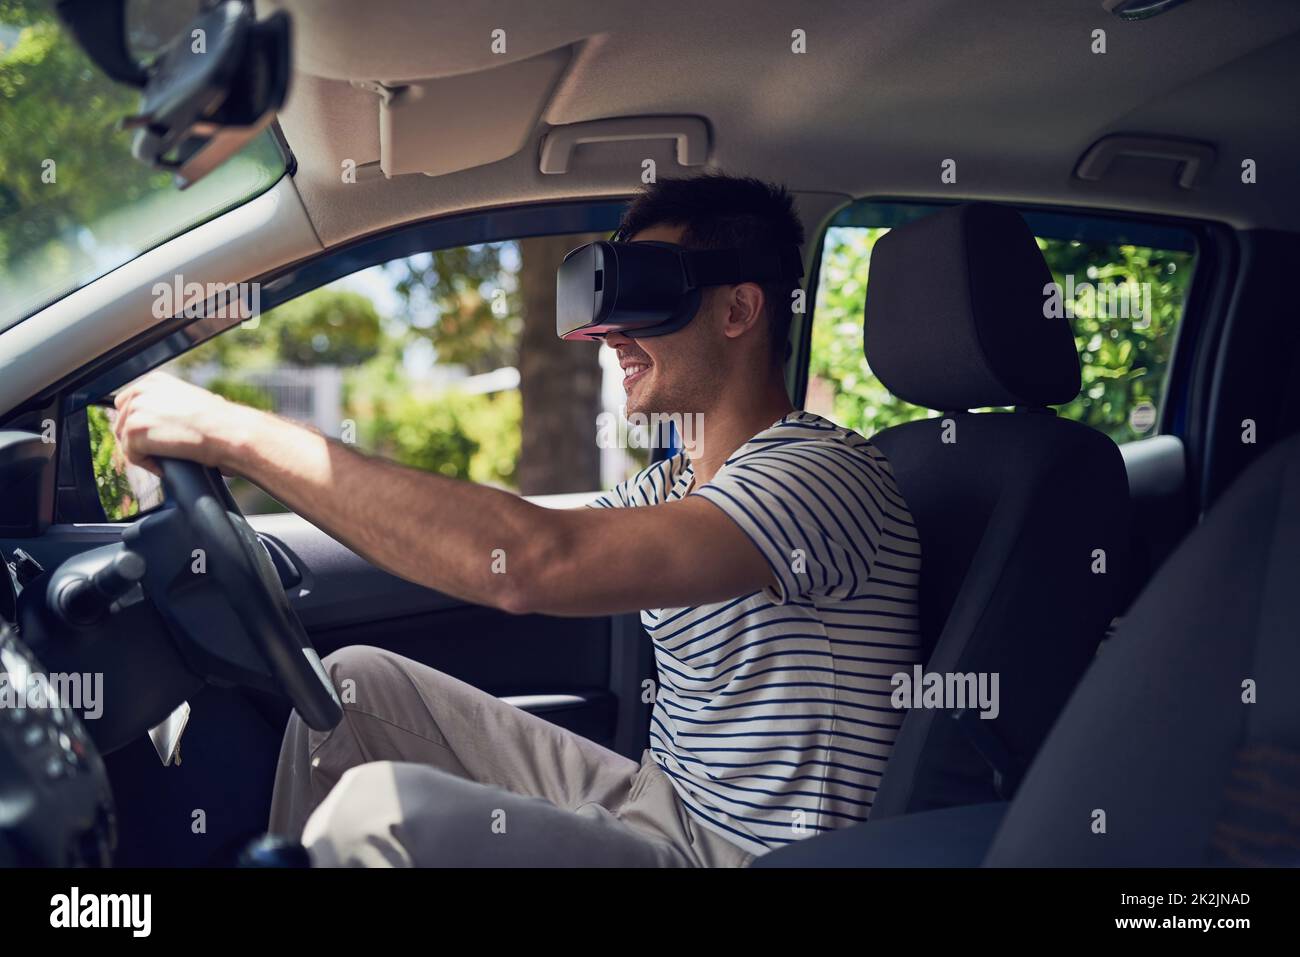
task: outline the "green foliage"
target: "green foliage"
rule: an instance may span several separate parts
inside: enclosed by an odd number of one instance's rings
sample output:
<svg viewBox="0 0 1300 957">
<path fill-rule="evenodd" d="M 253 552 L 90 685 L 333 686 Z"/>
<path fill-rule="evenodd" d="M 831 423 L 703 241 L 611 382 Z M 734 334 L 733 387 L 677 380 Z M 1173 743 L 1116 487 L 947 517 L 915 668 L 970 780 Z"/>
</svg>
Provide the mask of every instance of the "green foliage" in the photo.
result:
<svg viewBox="0 0 1300 957">
<path fill-rule="evenodd" d="M 133 89 L 108 82 L 64 34 L 53 12 L 53 3 L 38 4 L 6 2 L 0 5 L 0 24 L 20 29 L 17 42 L 0 52 L 0 193 L 0 270 L 7 271 L 18 259 L 55 236 L 67 234 L 158 188 L 170 188 L 168 174 L 150 172 L 129 158 L 129 139 L 115 128 L 116 119 L 132 112 L 137 95 Z M 73 243 L 64 243 L 27 266 L 55 279 L 86 253 Z M 48 161 L 54 161 L 54 182 L 42 177 Z"/>
<path fill-rule="evenodd" d="M 274 403 L 268 391 L 255 385 L 230 378 L 220 377 L 208 382 L 206 386 L 209 390 L 233 402 L 265 411 L 274 411 Z"/>
<path fill-rule="evenodd" d="M 408 465 L 445 475 L 513 488 L 520 448 L 521 408 L 518 392 L 489 395 L 462 394 L 453 390 L 435 396 L 413 392 L 401 356 L 414 335 L 404 321 L 382 321 L 370 300 L 357 292 L 323 287 L 265 313 L 256 325 L 239 325 L 177 359 L 180 371 L 213 365 L 221 372 L 207 387 L 231 400 L 263 409 L 273 409 L 271 395 L 264 389 L 243 380 L 245 375 L 288 365 L 338 365 L 345 369 L 342 415 L 358 423 L 357 446 Z"/>
<path fill-rule="evenodd" d="M 93 470 L 97 493 L 108 521 L 121 521 L 135 514 L 137 509 L 132 490 L 126 478 L 125 464 L 118 453 L 114 434 L 106 410 L 98 406 L 88 406 L 86 411 L 89 428 Z"/>
<path fill-rule="evenodd" d="M 887 427 L 928 416 L 929 411 L 898 400 L 875 377 L 863 355 L 863 320 L 869 259 L 874 244 L 888 230 L 855 228 L 830 228 L 827 233 L 823 254 L 822 271 L 816 300 L 809 381 L 821 380 L 830 386 L 833 396 L 835 421 L 868 436 Z"/>
<path fill-rule="evenodd" d="M 442 401 L 455 403 L 466 433 L 479 447 L 471 458 L 468 472 L 463 476 L 475 482 L 513 489 L 517 487 L 517 468 L 520 457 L 522 430 L 522 398 L 518 390 L 487 395 L 465 396 L 450 395 Z"/>
<path fill-rule="evenodd" d="M 383 324 L 372 302 L 361 293 L 327 287 L 316 289 L 266 312 L 254 322 L 242 323 L 183 355 L 176 363 L 180 369 L 189 369 L 210 364 L 231 374 L 270 370 L 278 366 L 358 366 L 377 356 L 386 343 Z"/>
<path fill-rule="evenodd" d="M 1139 437 L 1128 424 L 1129 412 L 1142 401 L 1158 404 L 1191 272 L 1191 254 L 1132 246 L 1038 240 L 1057 283 L 1066 288 L 1068 276 L 1074 276 L 1073 328 L 1081 359 L 1083 387 L 1078 397 L 1058 411 L 1064 416 L 1087 423 L 1122 443 Z M 894 398 L 871 372 L 863 353 L 862 323 L 871 250 L 886 228 L 839 227 L 828 230 L 816 305 L 810 374 L 810 403 L 821 389 L 830 391 L 836 421 L 865 435 L 934 413 Z M 1108 303 L 1088 294 L 1083 284 L 1150 283 L 1151 315 L 1146 323 L 1109 314 Z"/>
<path fill-rule="evenodd" d="M 1142 401 L 1159 406 L 1175 336 L 1191 276 L 1191 254 L 1124 245 L 1081 244 L 1077 242 L 1045 244 L 1040 240 L 1057 284 L 1065 286 L 1066 276 L 1073 275 L 1076 287 L 1082 283 L 1149 284 L 1151 315 L 1145 327 L 1131 318 L 1114 316 L 1091 295 L 1075 294 L 1072 325 L 1081 360 L 1083 387 L 1077 399 L 1060 409 L 1061 414 L 1093 426 L 1121 443 L 1141 436 L 1128 425 L 1129 412 Z"/>
<path fill-rule="evenodd" d="M 521 404 L 518 391 L 487 395 L 471 395 L 450 391 L 435 397 L 424 398 L 406 393 L 379 396 L 359 418 L 361 445 L 406 465 L 450 477 L 513 488 L 520 445 Z"/>
<path fill-rule="evenodd" d="M 277 338 L 277 355 L 281 361 L 298 366 L 331 365 L 348 367 L 361 364 L 379 353 L 383 332 L 379 316 L 372 302 L 360 293 L 324 287 L 282 305 L 268 313 L 268 331 Z"/>
</svg>

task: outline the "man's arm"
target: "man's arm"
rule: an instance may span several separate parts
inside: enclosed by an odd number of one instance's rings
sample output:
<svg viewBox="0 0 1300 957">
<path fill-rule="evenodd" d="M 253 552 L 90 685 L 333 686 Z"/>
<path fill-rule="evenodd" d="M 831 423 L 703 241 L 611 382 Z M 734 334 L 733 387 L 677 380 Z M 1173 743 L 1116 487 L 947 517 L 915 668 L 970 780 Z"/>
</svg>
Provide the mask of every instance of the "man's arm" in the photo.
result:
<svg viewBox="0 0 1300 957">
<path fill-rule="evenodd" d="M 474 603 L 514 612 L 581 616 L 631 612 L 642 608 L 690 606 L 724 600 L 759 590 L 774 581 L 773 571 L 749 537 L 716 506 L 694 497 L 657 506 L 619 509 L 545 509 L 507 492 L 439 476 L 366 455 L 287 420 L 235 404 L 171 377 L 156 374 L 131 385 L 118 394 L 117 437 L 129 461 L 152 468 L 151 455 L 188 458 L 243 476 L 380 567 L 402 577 Z"/>
</svg>

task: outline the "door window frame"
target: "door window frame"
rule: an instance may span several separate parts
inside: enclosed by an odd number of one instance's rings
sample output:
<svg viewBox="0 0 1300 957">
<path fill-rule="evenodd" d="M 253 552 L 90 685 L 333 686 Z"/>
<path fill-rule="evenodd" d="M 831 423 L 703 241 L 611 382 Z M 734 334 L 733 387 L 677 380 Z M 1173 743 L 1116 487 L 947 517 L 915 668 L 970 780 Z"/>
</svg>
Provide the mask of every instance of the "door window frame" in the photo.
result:
<svg viewBox="0 0 1300 957">
<path fill-rule="evenodd" d="M 449 248 L 559 234 L 614 232 L 626 207 L 626 196 L 595 200 L 565 201 L 484 210 L 409 223 L 356 239 L 248 281 L 260 283 L 262 313 L 355 272 L 413 255 Z M 85 408 L 137 378 L 240 324 L 239 316 L 208 317 L 163 321 L 156 330 L 90 362 L 45 393 L 59 402 L 61 434 L 68 438 L 68 449 L 58 456 L 55 495 L 51 504 L 52 515 L 42 517 L 45 522 L 108 522 L 95 489 Z"/>
</svg>

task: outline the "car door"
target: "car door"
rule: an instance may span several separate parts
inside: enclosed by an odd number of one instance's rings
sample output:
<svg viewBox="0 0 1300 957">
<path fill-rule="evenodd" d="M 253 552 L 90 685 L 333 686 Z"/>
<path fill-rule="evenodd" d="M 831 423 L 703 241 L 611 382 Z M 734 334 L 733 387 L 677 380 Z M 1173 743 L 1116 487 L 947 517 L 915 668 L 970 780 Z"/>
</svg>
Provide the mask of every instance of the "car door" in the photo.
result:
<svg viewBox="0 0 1300 957">
<path fill-rule="evenodd" d="M 112 391 L 158 366 L 229 397 L 297 419 L 358 448 L 418 468 L 519 491 L 550 507 L 580 507 L 600 490 L 644 467 L 654 453 L 642 437 L 602 427 L 605 417 L 618 416 L 619 370 L 595 343 L 561 343 L 554 334 L 554 273 L 566 250 L 616 227 L 620 205 L 590 202 L 510 210 L 417 225 L 362 241 L 238 290 L 240 306 L 223 290 L 230 314 L 202 319 L 210 335 L 177 334 L 92 373 L 63 392 L 55 521 L 40 537 L 0 543 L 6 553 L 19 546 L 37 566 L 52 567 L 72 553 L 117 539 L 124 524 L 160 502 L 153 476 L 125 464 L 112 437 Z M 355 643 L 385 648 L 447 673 L 622 753 L 637 758 L 645 745 L 653 656 L 636 615 L 582 619 L 510 614 L 465 603 L 382 571 L 246 482 L 232 478 L 230 488 L 277 565 L 291 601 L 321 656 Z M 107 756 L 122 819 L 118 863 L 181 864 L 220 860 L 263 827 L 287 704 L 242 691 L 208 687 L 192 701 L 178 767 L 164 767 L 147 739 Z M 202 818 L 202 831 L 175 837 Z"/>
</svg>

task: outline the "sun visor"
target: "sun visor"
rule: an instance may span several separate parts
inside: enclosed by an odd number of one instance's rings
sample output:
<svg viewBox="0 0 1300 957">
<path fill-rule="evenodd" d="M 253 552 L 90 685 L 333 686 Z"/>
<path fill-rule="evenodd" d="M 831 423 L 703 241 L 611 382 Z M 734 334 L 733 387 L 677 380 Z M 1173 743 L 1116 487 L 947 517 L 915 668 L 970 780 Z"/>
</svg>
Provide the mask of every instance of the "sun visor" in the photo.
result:
<svg viewBox="0 0 1300 957">
<path fill-rule="evenodd" d="M 354 81 L 354 85 L 379 95 L 380 167 L 387 177 L 413 173 L 437 176 L 493 163 L 515 154 L 529 142 L 556 87 L 572 59 L 572 49 L 566 47 L 486 70 L 445 77 L 394 84 Z"/>
</svg>

